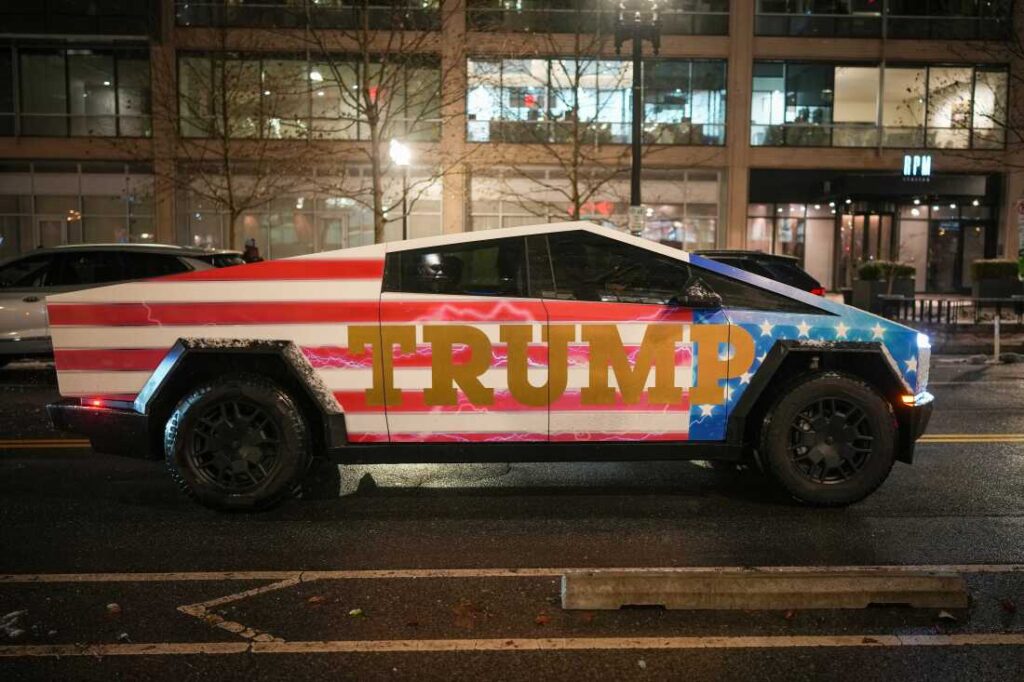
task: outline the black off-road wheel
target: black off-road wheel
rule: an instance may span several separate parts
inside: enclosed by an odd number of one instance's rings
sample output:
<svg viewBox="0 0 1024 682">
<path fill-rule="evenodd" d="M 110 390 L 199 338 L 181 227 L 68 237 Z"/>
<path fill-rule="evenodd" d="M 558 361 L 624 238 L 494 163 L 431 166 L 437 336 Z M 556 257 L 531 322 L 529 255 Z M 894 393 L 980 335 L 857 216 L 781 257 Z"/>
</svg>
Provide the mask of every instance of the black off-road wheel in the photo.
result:
<svg viewBox="0 0 1024 682">
<path fill-rule="evenodd" d="M 295 494 L 311 463 L 311 447 L 307 423 L 293 398 L 277 384 L 257 375 L 239 374 L 219 378 L 192 391 L 179 402 L 165 426 L 165 458 L 172 477 L 187 494 L 206 506 L 222 510 L 255 510 L 268 508 Z"/>
<path fill-rule="evenodd" d="M 881 485 L 888 476 L 895 461 L 896 425 L 891 405 L 869 385 L 853 377 L 834 373 L 824 373 L 798 381 L 780 396 L 765 418 L 760 438 L 760 453 L 763 464 L 774 480 L 798 501 L 817 506 L 845 506 L 864 499 Z"/>
</svg>

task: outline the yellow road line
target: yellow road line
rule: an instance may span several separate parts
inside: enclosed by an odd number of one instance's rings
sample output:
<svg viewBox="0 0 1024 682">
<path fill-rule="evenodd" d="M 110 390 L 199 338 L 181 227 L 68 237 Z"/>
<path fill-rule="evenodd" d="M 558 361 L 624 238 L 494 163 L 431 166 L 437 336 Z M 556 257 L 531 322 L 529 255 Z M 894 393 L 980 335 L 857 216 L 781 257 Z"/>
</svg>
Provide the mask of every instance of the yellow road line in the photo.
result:
<svg viewBox="0 0 1024 682">
<path fill-rule="evenodd" d="M 510 638 L 482 639 L 436 639 L 236 642 L 150 643 L 27 645 L 0 646 L 0 658 L 32 657 L 74 657 L 174 655 L 291 654 L 478 652 L 624 650 L 747 649 L 918 647 L 1001 646 L 1024 646 L 1024 633 L 992 633 L 903 635 L 867 634 L 852 635 L 716 636 L 650 637 Z"/>
<path fill-rule="evenodd" d="M 756 572 L 771 573 L 804 572 L 812 573 L 893 571 L 959 573 L 979 574 L 984 573 L 1024 573 L 1024 564 L 928 564 L 924 565 L 855 565 L 835 566 L 823 565 L 746 567 L 742 566 L 596 567 L 452 568 L 366 569 L 334 570 L 286 570 L 123 573 L 72 573 L 0 574 L 0 584 L 51 583 L 145 583 L 207 581 L 286 581 L 341 580 L 497 578 L 541 578 L 558 577 L 570 572 L 642 572 L 675 573 L 711 572 L 728 573 Z"/>
</svg>

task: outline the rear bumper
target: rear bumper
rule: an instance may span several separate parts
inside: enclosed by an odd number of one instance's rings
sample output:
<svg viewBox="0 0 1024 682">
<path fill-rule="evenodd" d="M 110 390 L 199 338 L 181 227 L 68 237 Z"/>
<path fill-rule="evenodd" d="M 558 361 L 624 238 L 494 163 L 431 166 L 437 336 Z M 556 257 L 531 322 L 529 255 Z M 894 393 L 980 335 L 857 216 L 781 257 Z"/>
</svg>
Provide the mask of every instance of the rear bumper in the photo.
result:
<svg viewBox="0 0 1024 682">
<path fill-rule="evenodd" d="M 930 393 L 924 392 L 916 395 L 913 404 L 903 405 L 897 413 L 897 418 L 899 425 L 899 447 L 898 460 L 912 464 L 916 442 L 926 430 L 932 414 L 934 398 Z"/>
<path fill-rule="evenodd" d="M 56 430 L 88 437 L 94 451 L 104 453 L 143 458 L 151 458 L 153 454 L 152 444 L 155 442 L 150 428 L 148 416 L 137 412 L 129 408 L 119 408 L 103 406 L 83 406 L 77 400 L 70 399 L 47 405 L 47 411 L 52 424 Z"/>
</svg>

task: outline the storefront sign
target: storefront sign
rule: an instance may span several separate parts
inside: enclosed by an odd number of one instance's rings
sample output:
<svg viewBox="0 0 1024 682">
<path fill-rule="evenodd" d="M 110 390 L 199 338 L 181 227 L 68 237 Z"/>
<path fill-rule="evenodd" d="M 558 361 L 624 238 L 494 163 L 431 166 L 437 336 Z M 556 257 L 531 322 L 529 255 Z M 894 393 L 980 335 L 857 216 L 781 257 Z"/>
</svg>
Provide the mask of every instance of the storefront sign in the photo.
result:
<svg viewBox="0 0 1024 682">
<path fill-rule="evenodd" d="M 929 178 L 931 174 L 932 159 L 930 154 L 905 154 L 903 160 L 903 175 L 908 178 Z"/>
</svg>

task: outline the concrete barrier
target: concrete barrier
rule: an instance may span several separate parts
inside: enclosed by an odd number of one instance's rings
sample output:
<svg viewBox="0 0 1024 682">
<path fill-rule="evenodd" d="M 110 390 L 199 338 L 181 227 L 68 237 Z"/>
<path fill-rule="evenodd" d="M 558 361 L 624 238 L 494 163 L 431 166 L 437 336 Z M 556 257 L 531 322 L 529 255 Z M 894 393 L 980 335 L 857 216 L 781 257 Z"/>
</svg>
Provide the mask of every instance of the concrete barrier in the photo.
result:
<svg viewBox="0 0 1024 682">
<path fill-rule="evenodd" d="M 582 571 L 564 574 L 562 578 L 562 608 L 567 609 L 608 610 L 631 606 L 659 606 L 669 609 L 720 610 L 733 609 L 771 610 L 776 609 L 857 609 L 875 605 L 905 605 L 917 608 L 959 609 L 968 607 L 968 598 L 964 581 L 960 575 L 947 573 L 910 573 L 903 571 L 788 572 L 784 573 L 748 572 L 659 572 Z"/>
</svg>

